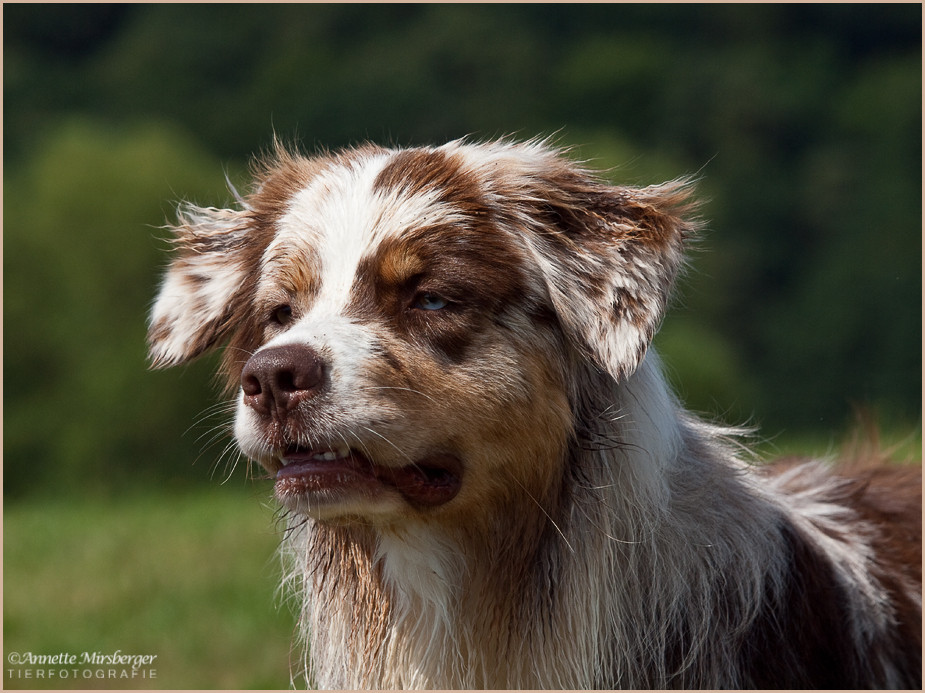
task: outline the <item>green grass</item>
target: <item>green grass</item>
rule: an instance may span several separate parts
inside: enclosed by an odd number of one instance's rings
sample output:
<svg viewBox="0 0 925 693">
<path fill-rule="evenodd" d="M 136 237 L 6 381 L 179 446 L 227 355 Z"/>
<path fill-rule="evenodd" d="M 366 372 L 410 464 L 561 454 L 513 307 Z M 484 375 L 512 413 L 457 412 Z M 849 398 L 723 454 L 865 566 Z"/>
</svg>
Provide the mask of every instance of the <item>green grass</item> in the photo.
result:
<svg viewBox="0 0 925 693">
<path fill-rule="evenodd" d="M 114 501 L 32 499 L 4 507 L 4 688 L 288 688 L 289 646 L 295 619 L 278 597 L 279 563 L 275 551 L 280 538 L 272 509 L 268 508 L 269 489 L 213 487 L 172 496 L 166 493 L 131 494 Z M 124 654 L 157 656 L 152 665 L 157 677 L 149 680 L 82 678 L 82 671 L 112 668 L 80 666 L 78 679 L 25 679 L 25 670 L 75 668 L 12 666 L 13 653 L 54 654 L 113 653 L 120 650 Z"/>
</svg>

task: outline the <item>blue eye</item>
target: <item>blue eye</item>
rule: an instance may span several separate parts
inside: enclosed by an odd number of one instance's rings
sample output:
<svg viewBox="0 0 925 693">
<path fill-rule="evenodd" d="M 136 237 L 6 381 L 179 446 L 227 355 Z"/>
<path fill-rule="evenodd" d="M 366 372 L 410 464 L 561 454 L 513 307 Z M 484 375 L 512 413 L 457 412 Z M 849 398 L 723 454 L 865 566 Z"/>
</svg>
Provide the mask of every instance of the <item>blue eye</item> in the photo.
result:
<svg viewBox="0 0 925 693">
<path fill-rule="evenodd" d="M 435 311 L 443 309 L 448 305 L 448 301 L 442 297 L 436 294 L 428 292 L 421 292 L 415 299 L 413 306 L 419 309 L 431 311 Z"/>
</svg>

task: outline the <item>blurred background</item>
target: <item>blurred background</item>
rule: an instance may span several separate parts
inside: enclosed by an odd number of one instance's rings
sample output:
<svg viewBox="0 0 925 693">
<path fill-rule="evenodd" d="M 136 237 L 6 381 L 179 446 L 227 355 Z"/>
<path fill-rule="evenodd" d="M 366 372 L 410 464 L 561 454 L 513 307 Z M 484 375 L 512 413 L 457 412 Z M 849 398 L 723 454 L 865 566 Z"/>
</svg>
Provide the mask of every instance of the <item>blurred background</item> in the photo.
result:
<svg viewBox="0 0 925 693">
<path fill-rule="evenodd" d="M 106 650 L 159 655 L 155 680 L 70 677 L 49 682 L 26 678 L 25 667 L 5 667 L 4 687 L 287 687 L 291 613 L 276 595 L 275 531 L 268 482 L 250 479 L 228 443 L 213 377 L 214 357 L 165 373 L 146 370 L 144 321 L 166 260 L 165 225 L 179 200 L 219 206 L 230 204 L 227 181 L 246 189 L 248 157 L 268 147 L 275 133 L 309 152 L 367 141 L 396 145 L 437 144 L 452 138 L 551 135 L 620 183 L 646 184 L 698 173 L 708 226 L 657 341 L 674 384 L 691 409 L 731 422 L 759 425 L 767 452 L 830 453 L 864 410 L 902 455 L 921 458 L 922 7 L 918 4 L 746 5 L 7 5 L 3 6 L 4 653 Z"/>
</svg>

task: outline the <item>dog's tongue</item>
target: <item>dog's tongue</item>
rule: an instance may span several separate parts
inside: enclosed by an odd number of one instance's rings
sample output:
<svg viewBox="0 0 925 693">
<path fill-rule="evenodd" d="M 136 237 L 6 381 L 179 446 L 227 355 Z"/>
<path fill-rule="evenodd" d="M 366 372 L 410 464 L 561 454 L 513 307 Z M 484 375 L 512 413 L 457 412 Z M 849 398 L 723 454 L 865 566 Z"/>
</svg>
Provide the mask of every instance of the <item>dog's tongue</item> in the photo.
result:
<svg viewBox="0 0 925 693">
<path fill-rule="evenodd" d="M 396 469 L 377 467 L 377 475 L 383 482 L 394 486 L 410 502 L 424 506 L 435 506 L 448 502 L 458 493 L 461 482 L 461 466 L 455 457 L 448 455 L 438 455 L 423 459 L 416 463 Z"/>
<path fill-rule="evenodd" d="M 287 463 L 276 475 L 278 492 L 330 489 L 378 483 L 393 487 L 400 492 L 405 499 L 414 505 L 432 507 L 448 502 L 458 493 L 461 482 L 461 465 L 458 459 L 451 455 L 440 454 L 427 457 L 407 466 L 395 468 L 374 464 L 358 453 L 352 452 L 349 456 L 330 460 L 318 459 L 310 452 L 297 452 L 286 456 Z"/>
</svg>

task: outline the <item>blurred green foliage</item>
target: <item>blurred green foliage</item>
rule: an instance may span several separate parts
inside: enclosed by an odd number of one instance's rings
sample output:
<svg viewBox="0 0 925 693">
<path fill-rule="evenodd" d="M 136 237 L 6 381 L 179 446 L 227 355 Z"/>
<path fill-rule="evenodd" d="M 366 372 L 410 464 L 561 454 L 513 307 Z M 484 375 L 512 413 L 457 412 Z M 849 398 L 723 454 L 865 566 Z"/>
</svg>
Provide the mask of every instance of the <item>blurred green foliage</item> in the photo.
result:
<svg viewBox="0 0 925 693">
<path fill-rule="evenodd" d="M 166 243 L 154 240 L 169 211 L 169 200 L 187 196 L 216 196 L 214 172 L 222 167 L 188 139 L 161 125 L 135 125 L 122 129 L 71 119 L 61 124 L 4 183 L 4 492 L 13 498 L 28 489 L 65 488 L 110 491 L 129 481 L 147 483 L 192 477 L 189 468 L 199 448 L 181 437 L 210 401 L 212 394 L 206 378 L 148 373 L 145 361 L 145 314 L 156 287 L 158 267 L 163 266 Z"/>
<path fill-rule="evenodd" d="M 10 499 L 40 490 L 112 493 L 132 484 L 182 484 L 209 478 L 226 440 L 202 451 L 228 417 L 214 405 L 210 360 L 163 374 L 145 370 L 145 316 L 165 261 L 162 226 L 180 198 L 219 206 L 229 201 L 224 174 L 241 185 L 248 155 L 268 145 L 275 130 L 285 139 L 300 138 L 308 150 L 371 139 L 388 144 L 432 143 L 469 134 L 479 136 L 554 134 L 618 182 L 647 183 L 699 172 L 709 226 L 658 341 L 671 375 L 691 407 L 739 421 L 752 418 L 770 432 L 843 428 L 855 403 L 872 407 L 888 425 L 915 427 L 921 419 L 921 11 L 917 5 L 13 5 L 4 5 L 4 493 Z"/>
<path fill-rule="evenodd" d="M 254 498 L 255 492 L 229 487 L 186 493 L 130 493 L 104 504 L 77 497 L 61 498 L 43 503 L 19 503 L 5 509 L 4 557 L 7 568 L 4 583 L 4 653 L 75 654 L 90 652 L 154 655 L 155 679 L 95 677 L 93 673 L 105 667 L 78 667 L 79 676 L 68 675 L 68 667 L 49 667 L 66 673 L 51 680 L 35 678 L 38 667 L 17 666 L 9 659 L 4 668 L 3 689 L 155 688 L 160 689 L 278 689 L 288 687 L 289 653 L 295 616 L 278 593 L 280 567 L 275 548 L 280 538 L 272 530 L 274 512 Z"/>
</svg>

